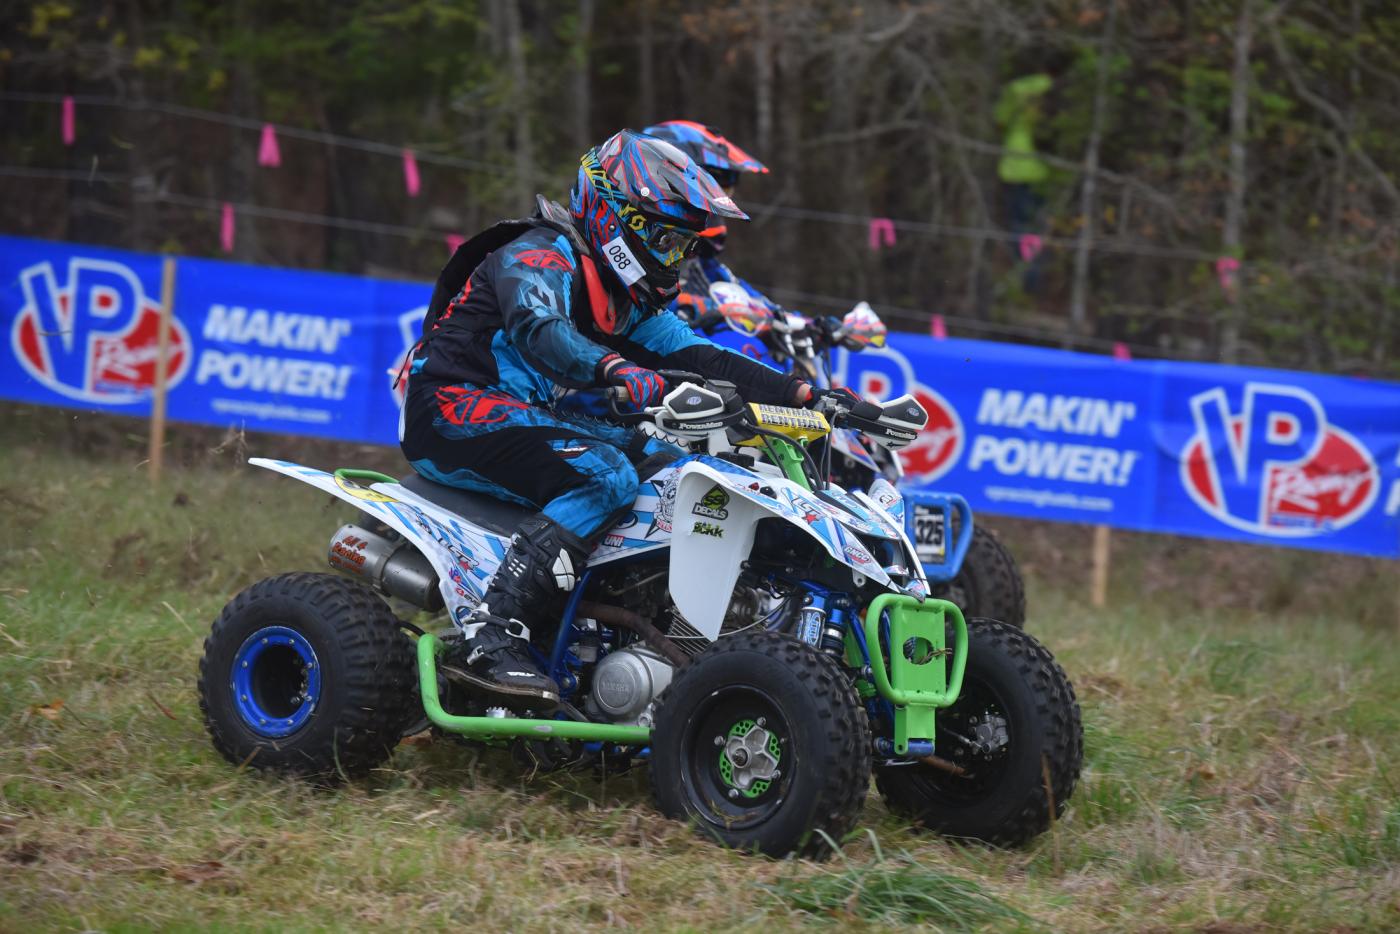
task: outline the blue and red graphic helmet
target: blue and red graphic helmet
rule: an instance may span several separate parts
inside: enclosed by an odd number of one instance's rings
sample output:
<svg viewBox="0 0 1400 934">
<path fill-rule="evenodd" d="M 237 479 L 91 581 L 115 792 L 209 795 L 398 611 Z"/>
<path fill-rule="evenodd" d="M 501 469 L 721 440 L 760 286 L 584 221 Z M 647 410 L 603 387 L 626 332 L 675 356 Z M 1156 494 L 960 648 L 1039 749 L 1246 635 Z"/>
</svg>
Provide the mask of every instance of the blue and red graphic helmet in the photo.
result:
<svg viewBox="0 0 1400 934">
<path fill-rule="evenodd" d="M 744 219 L 748 217 L 706 172 L 675 145 L 625 129 L 583 156 L 571 200 L 573 218 L 591 247 L 639 309 L 654 312 L 666 306 L 679 292 L 679 264 L 693 249 L 700 232 L 726 218 Z"/>
<path fill-rule="evenodd" d="M 646 128 L 643 132 L 647 135 L 670 142 L 697 162 L 724 188 L 731 188 L 743 173 L 768 173 L 767 167 L 727 139 L 714 128 L 690 120 L 670 120 Z"/>
<path fill-rule="evenodd" d="M 765 174 L 769 171 L 767 167 L 725 137 L 714 128 L 694 121 L 684 120 L 670 120 L 646 128 L 643 133 L 670 142 L 698 163 L 727 191 L 732 191 L 743 174 Z M 722 250 L 728 228 L 721 222 L 700 232 L 704 242 L 717 253 Z"/>
</svg>

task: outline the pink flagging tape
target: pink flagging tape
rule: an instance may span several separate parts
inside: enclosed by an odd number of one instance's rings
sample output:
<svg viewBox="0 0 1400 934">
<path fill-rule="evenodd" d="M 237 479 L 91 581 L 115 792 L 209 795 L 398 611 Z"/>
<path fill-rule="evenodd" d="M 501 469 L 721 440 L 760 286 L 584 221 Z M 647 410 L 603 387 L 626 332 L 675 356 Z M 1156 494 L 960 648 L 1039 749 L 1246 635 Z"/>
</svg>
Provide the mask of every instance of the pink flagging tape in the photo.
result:
<svg viewBox="0 0 1400 934">
<path fill-rule="evenodd" d="M 869 219 L 868 244 L 871 251 L 878 251 L 882 246 L 894 246 L 896 242 L 896 232 L 892 219 L 884 217 L 873 217 Z"/>
<path fill-rule="evenodd" d="M 941 340 L 947 338 L 947 332 L 944 317 L 940 314 L 933 314 L 931 318 L 930 333 L 933 338 Z"/>
<path fill-rule="evenodd" d="M 410 149 L 404 148 L 402 154 L 403 170 L 405 189 L 409 197 L 417 197 L 420 191 L 420 175 L 414 152 Z"/>
<path fill-rule="evenodd" d="M 1128 361 L 1132 359 L 1131 352 L 1125 343 L 1121 342 L 1115 342 L 1113 346 L 1112 357 L 1117 360 Z"/>
<path fill-rule="evenodd" d="M 1023 262 L 1031 262 L 1043 249 L 1043 239 L 1037 234 L 1022 234 L 1018 241 L 1019 253 Z"/>
<path fill-rule="evenodd" d="M 75 116 L 75 105 L 74 98 L 70 95 L 64 97 L 62 103 L 61 132 L 62 140 L 65 146 L 73 146 L 76 139 Z"/>
<path fill-rule="evenodd" d="M 223 252 L 232 253 L 234 248 L 235 238 L 235 213 L 233 205 L 227 201 L 222 204 L 220 230 L 220 241 Z"/>
<path fill-rule="evenodd" d="M 1231 301 L 1236 300 L 1238 283 L 1238 273 L 1241 266 L 1240 260 L 1231 256 L 1222 256 L 1215 261 L 1214 268 L 1221 287 Z"/>
<path fill-rule="evenodd" d="M 281 163 L 280 149 L 274 128 L 271 123 L 265 123 L 262 129 L 258 158 L 258 165 L 266 167 L 278 167 Z"/>
<path fill-rule="evenodd" d="M 461 245 L 466 242 L 466 238 L 458 234 L 446 234 L 444 238 L 449 254 L 454 254 Z"/>
</svg>

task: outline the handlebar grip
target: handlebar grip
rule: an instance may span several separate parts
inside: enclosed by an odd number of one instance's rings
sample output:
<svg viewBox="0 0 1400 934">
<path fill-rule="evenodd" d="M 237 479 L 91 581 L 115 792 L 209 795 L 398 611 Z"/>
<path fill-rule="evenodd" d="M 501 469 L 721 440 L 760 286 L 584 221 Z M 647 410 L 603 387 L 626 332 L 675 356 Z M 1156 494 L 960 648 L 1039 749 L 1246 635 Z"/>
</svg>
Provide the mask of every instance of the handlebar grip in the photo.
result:
<svg viewBox="0 0 1400 934">
<path fill-rule="evenodd" d="M 850 407 L 850 413 L 853 417 L 869 421 L 879 421 L 882 417 L 884 413 L 881 407 L 873 403 L 863 400 L 853 403 Z"/>
</svg>

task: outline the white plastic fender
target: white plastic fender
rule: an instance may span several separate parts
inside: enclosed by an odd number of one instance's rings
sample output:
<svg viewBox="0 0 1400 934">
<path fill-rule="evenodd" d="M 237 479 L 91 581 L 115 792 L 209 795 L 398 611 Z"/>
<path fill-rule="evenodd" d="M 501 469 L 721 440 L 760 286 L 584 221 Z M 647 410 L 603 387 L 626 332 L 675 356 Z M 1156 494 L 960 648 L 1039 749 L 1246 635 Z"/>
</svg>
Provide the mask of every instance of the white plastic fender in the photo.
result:
<svg viewBox="0 0 1400 934">
<path fill-rule="evenodd" d="M 341 499 L 381 521 L 401 534 L 425 556 L 438 574 L 440 591 L 452 619 L 463 619 L 474 608 L 509 545 L 508 539 L 471 525 L 458 516 L 424 499 L 395 483 L 375 483 L 366 488 L 355 484 L 343 484 L 331 473 L 290 462 L 267 458 L 250 458 L 249 463 L 299 480 Z"/>
<path fill-rule="evenodd" d="M 738 576 L 740 563 L 750 556 L 756 523 L 763 518 L 778 517 L 805 531 L 836 561 L 886 587 L 894 586 L 885 571 L 853 533 L 846 530 L 832 515 L 836 508 L 818 501 L 810 491 L 788 479 L 725 471 L 694 460 L 681 469 L 674 505 L 674 530 L 670 559 L 670 585 L 673 602 L 689 624 L 712 640 L 717 637 Z M 723 505 L 706 505 L 702 500 L 717 486 L 728 499 Z M 705 524 L 713 526 L 721 533 L 717 536 Z M 774 496 L 760 492 L 767 487 Z"/>
</svg>

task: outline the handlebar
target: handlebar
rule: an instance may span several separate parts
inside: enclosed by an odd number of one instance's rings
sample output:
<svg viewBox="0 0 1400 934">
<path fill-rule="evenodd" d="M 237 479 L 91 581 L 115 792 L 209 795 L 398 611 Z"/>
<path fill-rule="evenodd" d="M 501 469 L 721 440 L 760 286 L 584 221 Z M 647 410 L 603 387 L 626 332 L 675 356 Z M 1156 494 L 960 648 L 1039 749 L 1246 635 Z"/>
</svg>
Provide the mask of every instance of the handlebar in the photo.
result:
<svg viewBox="0 0 1400 934">
<path fill-rule="evenodd" d="M 621 408 L 622 405 L 630 402 L 630 395 L 625 387 L 612 386 L 605 389 L 604 394 L 608 403 L 610 416 L 624 424 L 634 424 L 652 420 L 663 407 L 657 406 L 637 411 Z M 664 394 L 682 383 L 687 382 L 702 386 L 706 384 L 705 378 L 697 374 L 681 370 L 664 369 L 656 371 L 665 383 Z"/>
</svg>

